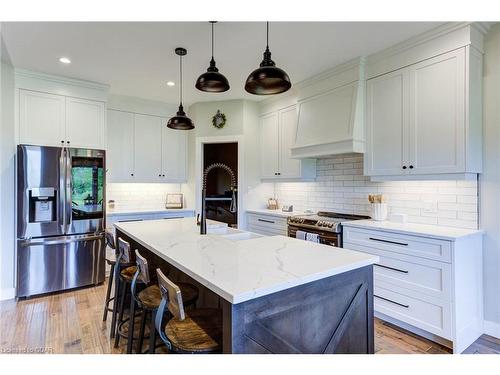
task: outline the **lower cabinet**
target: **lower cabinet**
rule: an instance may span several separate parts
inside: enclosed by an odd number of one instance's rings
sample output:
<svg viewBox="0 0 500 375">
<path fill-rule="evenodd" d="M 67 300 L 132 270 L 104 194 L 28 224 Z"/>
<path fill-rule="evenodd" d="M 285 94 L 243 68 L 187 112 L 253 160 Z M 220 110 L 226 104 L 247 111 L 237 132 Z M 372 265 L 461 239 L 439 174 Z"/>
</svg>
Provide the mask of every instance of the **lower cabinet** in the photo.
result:
<svg viewBox="0 0 500 375">
<path fill-rule="evenodd" d="M 265 214 L 247 213 L 247 227 L 249 231 L 260 234 L 269 236 L 280 235 L 287 236 L 287 218 L 282 216 L 276 216 Z"/>
<path fill-rule="evenodd" d="M 397 325 L 433 340 L 452 347 L 454 352 L 461 353 L 482 334 L 482 241 L 481 234 L 449 240 L 438 239 L 378 230 L 344 227 L 344 248 L 360 251 L 379 256 L 380 262 L 374 266 L 374 303 L 376 315 Z"/>
</svg>

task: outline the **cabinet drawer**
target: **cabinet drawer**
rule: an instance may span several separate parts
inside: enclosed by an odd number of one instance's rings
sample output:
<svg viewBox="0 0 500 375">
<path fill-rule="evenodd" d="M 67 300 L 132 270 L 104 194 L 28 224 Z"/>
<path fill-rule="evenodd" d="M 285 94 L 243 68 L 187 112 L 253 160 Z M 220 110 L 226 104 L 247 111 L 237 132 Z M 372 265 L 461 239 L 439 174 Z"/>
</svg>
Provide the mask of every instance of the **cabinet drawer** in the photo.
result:
<svg viewBox="0 0 500 375">
<path fill-rule="evenodd" d="M 287 227 L 287 222 L 286 218 L 280 217 L 276 217 L 268 215 L 264 215 L 248 214 L 248 225 L 254 225 L 268 227 L 273 227 L 277 229 L 284 230 L 286 231 Z"/>
<path fill-rule="evenodd" d="M 451 300 L 451 265 L 447 263 L 436 261 L 418 257 L 399 254 L 385 250 L 361 246 L 351 243 L 344 243 L 344 248 L 360 251 L 379 256 L 380 262 L 374 266 L 374 275 L 375 281 L 381 281 L 395 284 L 408 289 L 447 301 Z"/>
<path fill-rule="evenodd" d="M 408 235 L 404 235 L 380 231 L 345 227 L 343 237 L 344 243 L 349 243 L 370 248 L 385 250 L 395 253 L 415 256 L 445 262 L 451 263 L 451 241 L 439 240 Z"/>
<path fill-rule="evenodd" d="M 248 225 L 248 231 L 264 235 L 269 236 L 283 235 L 286 236 L 286 231 L 272 227 L 267 227 L 255 225 Z"/>
<path fill-rule="evenodd" d="M 451 308 L 450 304 L 443 304 L 436 301 L 420 299 L 416 296 L 412 296 L 396 291 L 392 288 L 390 290 L 380 285 L 375 285 L 374 290 L 374 307 L 376 311 L 384 314 L 409 324 L 447 339 L 451 339 Z"/>
</svg>

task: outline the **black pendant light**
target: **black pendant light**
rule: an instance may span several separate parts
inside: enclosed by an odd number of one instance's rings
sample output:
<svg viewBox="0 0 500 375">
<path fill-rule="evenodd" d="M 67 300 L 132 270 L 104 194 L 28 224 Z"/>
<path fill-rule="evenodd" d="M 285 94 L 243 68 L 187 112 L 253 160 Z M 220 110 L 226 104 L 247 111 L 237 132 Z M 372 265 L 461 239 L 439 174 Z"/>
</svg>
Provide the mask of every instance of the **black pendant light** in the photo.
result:
<svg viewBox="0 0 500 375">
<path fill-rule="evenodd" d="M 186 114 L 183 109 L 182 100 L 182 88 L 183 84 L 182 77 L 182 57 L 187 54 L 187 49 L 179 47 L 175 49 L 175 53 L 180 57 L 180 103 L 178 111 L 174 117 L 170 118 L 167 124 L 168 128 L 179 130 L 189 130 L 194 128 L 194 124 L 190 118 L 186 116 Z"/>
<path fill-rule="evenodd" d="M 218 93 L 227 91 L 230 87 L 227 78 L 223 74 L 219 73 L 216 63 L 214 59 L 214 24 L 218 21 L 210 21 L 211 25 L 212 39 L 212 57 L 207 72 L 200 75 L 196 82 L 195 87 L 199 90 L 206 92 Z"/>
<path fill-rule="evenodd" d="M 282 93 L 290 89 L 291 85 L 290 79 L 285 71 L 275 66 L 275 62 L 271 60 L 271 53 L 269 50 L 269 21 L 266 24 L 266 32 L 267 38 L 266 49 L 263 55 L 263 59 L 259 68 L 253 71 L 248 77 L 246 81 L 245 88 L 246 91 L 252 94 L 259 95 L 270 95 Z"/>
</svg>

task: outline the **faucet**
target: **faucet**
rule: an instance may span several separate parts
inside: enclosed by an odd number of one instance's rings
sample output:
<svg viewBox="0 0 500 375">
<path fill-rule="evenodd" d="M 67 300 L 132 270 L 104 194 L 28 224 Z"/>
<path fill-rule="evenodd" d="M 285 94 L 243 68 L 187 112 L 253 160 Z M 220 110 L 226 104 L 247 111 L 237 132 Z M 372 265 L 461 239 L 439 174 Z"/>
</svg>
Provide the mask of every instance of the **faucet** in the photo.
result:
<svg viewBox="0 0 500 375">
<path fill-rule="evenodd" d="M 214 169 L 223 169 L 230 175 L 231 179 L 231 184 L 230 188 L 232 192 L 232 197 L 229 211 L 234 214 L 237 210 L 236 192 L 237 190 L 236 177 L 233 171 L 226 165 L 222 163 L 213 163 L 207 167 L 204 171 L 202 183 L 202 188 L 201 211 L 201 218 L 199 222 L 200 228 L 200 234 L 204 235 L 207 233 L 206 222 L 206 209 L 205 205 L 206 199 L 206 189 L 208 174 Z"/>
</svg>

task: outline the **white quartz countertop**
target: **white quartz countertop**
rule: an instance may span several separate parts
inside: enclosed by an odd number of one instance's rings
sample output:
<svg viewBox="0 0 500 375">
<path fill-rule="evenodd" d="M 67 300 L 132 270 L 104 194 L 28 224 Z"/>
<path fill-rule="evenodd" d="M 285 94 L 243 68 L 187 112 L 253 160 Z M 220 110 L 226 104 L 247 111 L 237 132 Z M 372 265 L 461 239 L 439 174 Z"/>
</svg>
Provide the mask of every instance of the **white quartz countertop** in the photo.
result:
<svg viewBox="0 0 500 375">
<path fill-rule="evenodd" d="M 185 208 L 181 209 L 152 208 L 142 208 L 118 207 L 113 208 L 107 208 L 106 213 L 108 215 L 120 215 L 143 214 L 150 214 L 173 213 L 178 213 L 182 214 L 189 213 L 193 214 L 195 209 L 189 209 Z"/>
<path fill-rule="evenodd" d="M 379 231 L 395 232 L 403 234 L 407 234 L 431 238 L 455 241 L 460 238 L 484 233 L 484 231 L 475 229 L 466 229 L 433 225 L 424 224 L 402 223 L 387 221 L 361 220 L 356 220 L 343 223 L 343 226 L 348 227 L 381 230 Z"/>
<path fill-rule="evenodd" d="M 247 209 L 246 211 L 247 213 L 262 214 L 272 216 L 281 217 L 285 217 L 285 218 L 296 215 L 302 215 L 307 214 L 303 211 L 300 211 L 284 212 L 280 209 L 275 210 L 265 209 Z M 313 215 L 313 212 L 309 213 Z"/>
<path fill-rule="evenodd" d="M 220 226 L 214 226 L 215 222 L 207 221 L 208 235 L 200 235 L 196 219 L 192 218 L 115 223 L 115 227 L 160 257 L 231 303 L 235 304 L 362 267 L 377 263 L 379 257 L 368 254 L 314 243 L 283 236 L 273 236 L 267 237 Z M 251 239 L 240 239 L 247 237 Z"/>
</svg>

